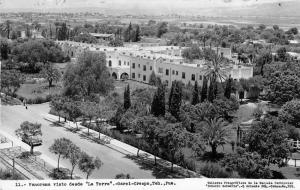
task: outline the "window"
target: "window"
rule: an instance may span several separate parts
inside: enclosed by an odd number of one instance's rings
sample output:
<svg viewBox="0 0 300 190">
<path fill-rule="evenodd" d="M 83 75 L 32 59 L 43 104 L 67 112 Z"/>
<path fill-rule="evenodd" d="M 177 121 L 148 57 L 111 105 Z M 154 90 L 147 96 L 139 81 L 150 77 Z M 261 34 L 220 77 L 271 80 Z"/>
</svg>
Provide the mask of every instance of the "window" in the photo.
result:
<svg viewBox="0 0 300 190">
<path fill-rule="evenodd" d="M 128 61 L 127 65 L 129 66 L 130 64 Z"/>
<path fill-rule="evenodd" d="M 134 80 L 135 76 L 135 73 L 132 73 L 132 77 Z"/>
<path fill-rule="evenodd" d="M 138 74 L 138 78 L 140 78 L 140 74 Z"/>
<path fill-rule="evenodd" d="M 146 75 L 143 75 L 143 81 L 146 81 Z"/>
<path fill-rule="evenodd" d="M 109 67 L 113 66 L 112 65 L 112 61 L 110 59 L 109 61 Z"/>
<path fill-rule="evenodd" d="M 146 71 L 146 65 L 143 65 L 143 71 Z"/>
<path fill-rule="evenodd" d="M 124 61 L 124 65 L 126 65 L 126 61 Z"/>
<path fill-rule="evenodd" d="M 185 72 L 182 72 L 182 79 L 185 79 Z"/>
<path fill-rule="evenodd" d="M 202 80 L 202 75 L 199 75 L 199 80 Z"/>
<path fill-rule="evenodd" d="M 178 76 L 178 71 L 176 71 L 176 75 Z"/>
<path fill-rule="evenodd" d="M 140 68 L 140 64 L 138 64 L 138 68 Z"/>
<path fill-rule="evenodd" d="M 192 74 L 191 76 L 191 80 L 194 81 L 195 81 L 195 74 Z"/>
<path fill-rule="evenodd" d="M 135 69 L 135 63 L 132 63 L 132 68 Z"/>
<path fill-rule="evenodd" d="M 163 73 L 163 68 L 159 68 L 158 71 L 158 73 Z"/>
<path fill-rule="evenodd" d="M 150 70 L 152 70 L 152 66 L 150 66 Z"/>
<path fill-rule="evenodd" d="M 121 60 L 119 60 L 119 66 L 121 66 Z"/>
<path fill-rule="evenodd" d="M 175 71 L 173 69 L 172 71 L 172 75 L 175 75 Z"/>
<path fill-rule="evenodd" d="M 166 74 L 168 77 L 169 73 L 169 69 L 166 69 Z"/>
</svg>

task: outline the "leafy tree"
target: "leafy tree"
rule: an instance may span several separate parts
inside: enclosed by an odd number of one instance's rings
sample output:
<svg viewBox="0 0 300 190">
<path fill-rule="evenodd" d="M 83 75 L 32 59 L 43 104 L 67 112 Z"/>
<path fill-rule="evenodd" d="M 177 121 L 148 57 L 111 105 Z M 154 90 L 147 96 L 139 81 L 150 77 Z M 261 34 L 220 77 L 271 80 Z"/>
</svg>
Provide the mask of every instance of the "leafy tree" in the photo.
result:
<svg viewBox="0 0 300 190">
<path fill-rule="evenodd" d="M 279 48 L 277 51 L 278 60 L 282 62 L 283 62 L 287 61 L 288 57 L 287 51 L 285 47 L 281 47 L 283 48 Z"/>
<path fill-rule="evenodd" d="M 298 29 L 295 27 L 291 28 L 290 27 L 289 32 L 290 32 L 294 35 L 297 35 L 298 33 Z"/>
<path fill-rule="evenodd" d="M 154 95 L 151 107 L 151 112 L 154 116 L 158 117 L 160 116 L 164 116 L 165 114 L 165 89 L 163 85 L 161 84 L 160 84 L 157 89 L 157 90 Z"/>
<path fill-rule="evenodd" d="M 232 172 L 237 171 L 239 175 L 243 178 L 260 179 L 272 179 L 272 173 L 267 164 L 268 164 L 266 159 L 262 159 L 260 155 L 256 153 L 252 153 L 239 151 L 235 154 L 228 154 L 221 160 L 220 165 L 225 168 L 227 169 L 225 170 Z"/>
<path fill-rule="evenodd" d="M 234 95 L 233 95 L 228 99 L 224 97 L 215 99 L 213 102 L 213 104 L 216 110 L 218 115 L 228 120 L 232 114 L 233 115 L 239 108 L 239 103 Z"/>
<path fill-rule="evenodd" d="M 194 105 L 198 104 L 200 101 L 199 94 L 198 83 L 196 80 L 194 87 L 192 100 L 191 104 Z"/>
<path fill-rule="evenodd" d="M 290 71 L 280 72 L 282 71 L 276 71 L 275 73 L 271 74 L 271 76 L 266 85 L 268 90 L 267 93 L 267 98 L 274 103 L 276 103 L 280 105 L 282 105 L 287 102 L 290 101 L 295 98 L 300 98 L 300 78 L 295 74 Z"/>
<path fill-rule="evenodd" d="M 207 93 L 208 87 L 208 81 L 206 77 L 203 77 L 203 84 L 201 92 L 201 102 L 203 102 L 207 99 L 207 95 L 208 91 Z"/>
<path fill-rule="evenodd" d="M 78 130 L 77 119 L 78 118 L 83 115 L 82 114 L 82 113 L 79 106 L 79 102 L 74 101 L 70 100 L 72 101 L 68 101 L 65 105 L 65 109 L 64 107 L 66 113 L 67 113 L 71 121 L 73 121 L 76 125 L 77 126 L 77 130 Z"/>
<path fill-rule="evenodd" d="M 71 178 L 72 180 L 74 170 L 77 164 L 78 166 L 79 162 L 82 153 L 79 147 L 72 143 L 71 143 L 68 148 L 68 156 L 67 156 L 70 162 L 72 167 L 71 168 Z"/>
<path fill-rule="evenodd" d="M 1 72 L 1 91 L 7 93 L 5 94 L 14 95 L 20 87 L 23 80 L 20 73 L 18 71 L 14 70 L 5 70 Z"/>
<path fill-rule="evenodd" d="M 73 40 L 77 42 L 88 43 L 92 43 L 90 44 L 95 43 L 97 43 L 97 39 L 95 37 L 88 33 L 81 33 L 79 34 L 75 36 L 74 36 Z"/>
<path fill-rule="evenodd" d="M 194 45 L 190 46 L 192 47 L 187 48 L 182 51 L 182 57 L 184 57 L 184 58 L 189 60 L 200 59 L 203 57 L 202 52 L 199 47 L 200 46 Z"/>
<path fill-rule="evenodd" d="M 171 171 L 173 171 L 173 164 L 179 162 L 183 159 L 182 154 L 182 148 L 184 148 L 186 144 L 185 137 L 181 124 L 176 123 L 174 124 L 167 124 L 163 129 L 162 127 L 159 133 L 159 146 L 162 150 L 162 155 L 166 157 L 171 163 Z"/>
<path fill-rule="evenodd" d="M 116 39 L 112 39 L 109 43 L 109 46 L 116 47 L 123 47 L 124 46 L 123 41 L 119 38 L 114 38 Z"/>
<path fill-rule="evenodd" d="M 59 167 L 60 159 L 61 157 L 66 158 L 68 157 L 69 153 L 69 148 L 72 143 L 69 139 L 63 138 L 58 138 L 60 139 L 55 139 L 54 143 L 49 147 L 49 151 L 57 155 L 58 155 L 58 163 L 57 168 L 59 171 Z"/>
<path fill-rule="evenodd" d="M 179 119 L 180 107 L 181 107 L 182 97 L 182 83 L 179 81 L 175 81 L 172 83 L 171 92 L 169 96 L 169 112 L 177 119 Z"/>
<path fill-rule="evenodd" d="M 39 144 L 41 143 L 41 139 L 40 138 L 42 134 L 41 128 L 41 124 L 37 123 L 33 123 L 26 121 L 22 123 L 21 124 L 19 129 L 15 130 L 16 135 L 22 139 L 22 141 L 23 141 L 31 147 L 30 152 L 32 154 L 33 154 L 33 150 L 34 146 L 36 146 L 37 142 Z"/>
<path fill-rule="evenodd" d="M 147 147 L 155 157 L 155 163 L 154 163 L 156 166 L 156 156 L 158 156 L 160 152 L 159 151 L 159 136 L 158 138 L 159 133 L 159 129 L 161 125 L 161 122 L 156 118 L 152 116 L 145 116 L 137 119 L 137 121 L 135 125 L 135 131 L 142 133 L 142 139 L 147 143 Z"/>
<path fill-rule="evenodd" d="M 125 86 L 124 95 L 124 108 L 125 110 L 129 109 L 131 105 L 130 94 L 130 90 L 129 83 L 126 88 Z"/>
<path fill-rule="evenodd" d="M 54 64 L 48 64 L 44 66 L 42 70 L 42 76 L 46 78 L 49 84 L 49 89 L 52 85 L 53 81 L 58 82 L 61 77 L 61 74 L 59 70 L 52 65 Z"/>
<path fill-rule="evenodd" d="M 41 68 L 42 67 L 37 64 L 41 63 L 45 64 L 49 62 L 63 62 L 64 60 L 64 56 L 60 47 L 52 41 L 48 40 L 31 40 L 24 42 L 17 45 L 12 49 L 12 54 L 17 62 L 24 62 L 26 67 L 21 70 L 28 72 L 39 72 Z"/>
<path fill-rule="evenodd" d="M 163 22 L 159 24 L 157 31 L 157 37 L 159 38 L 168 31 L 168 23 L 167 22 Z"/>
<path fill-rule="evenodd" d="M 50 106 L 50 107 L 54 109 L 58 115 L 59 117 L 59 121 L 60 123 L 60 118 L 62 115 L 64 111 L 64 105 L 65 101 L 66 101 L 64 97 L 60 96 L 55 96 L 51 99 Z"/>
<path fill-rule="evenodd" d="M 87 174 L 86 179 L 88 179 L 88 178 L 95 169 L 100 169 L 100 168 L 103 164 L 99 158 L 97 156 L 95 159 L 92 157 L 83 152 L 79 161 L 79 169 L 83 172 Z"/>
<path fill-rule="evenodd" d="M 289 152 L 289 146 L 287 140 L 288 135 L 283 123 L 274 117 L 267 117 L 262 120 L 254 124 L 251 129 L 245 140 L 245 143 L 249 144 L 248 151 L 252 152 L 256 152 L 261 155 L 262 159 L 267 159 L 267 163 L 277 164 L 279 166 L 284 166 L 284 160 L 288 158 Z"/>
<path fill-rule="evenodd" d="M 69 65 L 64 75 L 63 80 L 64 85 L 65 95 L 73 96 L 77 95 L 84 96 L 89 96 L 94 93 L 107 94 L 113 89 L 113 81 L 110 76 L 110 75 L 106 66 L 106 61 L 104 53 L 89 52 L 84 52 L 78 59 L 77 64 L 73 65 Z"/>
<path fill-rule="evenodd" d="M 89 130 L 91 127 L 91 123 L 92 119 L 96 117 L 97 115 L 97 111 L 96 104 L 95 102 L 85 101 L 86 102 L 82 102 L 80 108 L 83 115 L 87 118 L 88 118 L 89 122 L 88 127 L 88 136 L 89 134 Z"/>
<path fill-rule="evenodd" d="M 279 112 L 279 119 L 284 122 L 286 122 L 296 127 L 296 128 L 300 128 L 300 100 L 293 100 L 284 104 Z"/>
<path fill-rule="evenodd" d="M 227 139 L 229 135 L 229 128 L 226 124 L 222 118 L 215 118 L 211 119 L 205 119 L 206 123 L 201 130 L 202 137 L 211 148 L 213 158 L 216 158 L 217 154 L 217 147 L 221 145 L 224 145 L 227 141 Z"/>
</svg>

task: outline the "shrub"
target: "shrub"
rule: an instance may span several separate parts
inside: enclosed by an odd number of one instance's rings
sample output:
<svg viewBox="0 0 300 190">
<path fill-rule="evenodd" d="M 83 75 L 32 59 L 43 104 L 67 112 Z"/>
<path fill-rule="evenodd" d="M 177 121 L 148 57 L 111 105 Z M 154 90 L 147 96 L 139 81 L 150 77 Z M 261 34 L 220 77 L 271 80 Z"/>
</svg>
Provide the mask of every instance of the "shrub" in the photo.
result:
<svg viewBox="0 0 300 190">
<path fill-rule="evenodd" d="M 26 151 L 27 152 L 22 152 L 20 156 L 17 158 L 24 159 L 28 159 L 32 154 L 30 152 Z"/>
<path fill-rule="evenodd" d="M 231 173 L 226 171 L 226 170 L 222 168 L 219 164 L 210 162 L 207 162 L 205 165 L 200 168 L 200 173 L 205 176 L 209 178 L 229 178 L 231 177 Z"/>
<path fill-rule="evenodd" d="M 27 99 L 27 104 L 40 104 L 48 102 L 50 102 L 52 98 L 52 95 L 47 95 L 45 98 L 43 97 L 38 96 L 38 97 L 30 99 Z M 23 99 L 25 99 L 24 97 Z"/>
<path fill-rule="evenodd" d="M 19 180 L 23 179 L 20 175 L 16 174 L 14 174 L 10 171 L 6 170 L 4 171 L 3 172 L 1 168 L 0 173 L 0 179 L 3 180 Z"/>
<path fill-rule="evenodd" d="M 54 179 L 56 180 L 65 179 L 70 179 L 69 175 L 68 174 L 68 170 L 66 169 L 59 168 L 61 169 L 55 168 L 49 176 Z"/>
</svg>

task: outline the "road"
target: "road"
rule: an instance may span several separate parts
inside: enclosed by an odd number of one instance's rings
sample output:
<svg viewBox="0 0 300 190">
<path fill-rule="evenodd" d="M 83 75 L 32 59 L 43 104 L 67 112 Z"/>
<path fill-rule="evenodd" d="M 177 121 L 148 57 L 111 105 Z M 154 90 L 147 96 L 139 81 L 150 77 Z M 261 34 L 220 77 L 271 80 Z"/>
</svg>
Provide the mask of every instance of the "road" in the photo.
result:
<svg viewBox="0 0 300 190">
<path fill-rule="evenodd" d="M 78 134 L 68 131 L 64 128 L 51 125 L 51 123 L 44 119 L 43 115 L 47 114 L 50 109 L 48 102 L 44 104 L 34 105 L 29 105 L 28 110 L 26 110 L 24 106 L 20 105 L 14 106 L 1 106 L 1 120 L 0 131 L 7 133 L 12 136 L 16 137 L 14 131 L 19 128 L 22 121 L 37 122 L 42 124 L 43 141 L 43 145 L 34 149 L 34 151 L 38 151 L 53 161 L 55 164 L 57 160 L 57 156 L 49 151 L 49 148 L 56 138 L 65 137 L 69 139 L 87 153 L 92 156 L 97 156 L 101 159 L 104 164 L 99 170 L 94 171 L 89 178 L 99 179 L 104 178 L 115 178 L 116 175 L 122 173 L 129 173 L 132 177 L 141 179 L 146 178 L 155 178 L 152 170 L 146 169 L 138 164 L 132 160 L 125 157 L 125 155 L 118 152 L 107 147 L 81 137 Z M 61 159 L 60 164 L 65 167 L 70 168 L 71 166 L 68 160 Z M 82 177 L 85 177 L 85 174 L 81 172 L 77 167 L 74 172 Z"/>
</svg>

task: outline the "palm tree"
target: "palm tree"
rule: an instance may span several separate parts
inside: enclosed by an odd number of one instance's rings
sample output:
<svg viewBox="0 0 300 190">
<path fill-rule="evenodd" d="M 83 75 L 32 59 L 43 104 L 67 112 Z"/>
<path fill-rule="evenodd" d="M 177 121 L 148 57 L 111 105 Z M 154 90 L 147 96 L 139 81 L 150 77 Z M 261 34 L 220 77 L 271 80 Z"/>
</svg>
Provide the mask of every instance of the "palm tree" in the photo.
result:
<svg viewBox="0 0 300 190">
<path fill-rule="evenodd" d="M 214 118 L 212 119 L 205 119 L 206 125 L 203 126 L 201 133 L 203 138 L 206 142 L 211 148 L 212 152 L 212 155 L 215 159 L 215 157 L 217 154 L 217 150 L 218 146 L 223 145 L 227 142 L 227 138 L 229 135 L 229 125 L 228 127 L 222 118 Z"/>
<path fill-rule="evenodd" d="M 10 32 L 11 28 L 10 24 L 11 26 L 11 21 L 7 20 L 6 20 L 4 24 L 2 25 L 1 30 L 2 31 L 6 33 L 7 35 L 8 40 L 10 37 Z"/>
<path fill-rule="evenodd" d="M 218 55 L 218 51 L 216 54 L 215 52 L 211 50 L 207 50 L 207 58 L 206 56 L 207 67 L 204 71 L 204 76 L 210 81 L 210 85 L 212 85 L 214 89 L 214 97 L 218 96 L 217 95 L 217 82 L 218 80 L 222 83 L 221 84 L 226 80 L 227 76 L 226 67 L 225 67 L 228 61 L 222 55 Z"/>
</svg>

